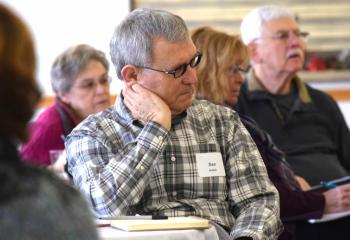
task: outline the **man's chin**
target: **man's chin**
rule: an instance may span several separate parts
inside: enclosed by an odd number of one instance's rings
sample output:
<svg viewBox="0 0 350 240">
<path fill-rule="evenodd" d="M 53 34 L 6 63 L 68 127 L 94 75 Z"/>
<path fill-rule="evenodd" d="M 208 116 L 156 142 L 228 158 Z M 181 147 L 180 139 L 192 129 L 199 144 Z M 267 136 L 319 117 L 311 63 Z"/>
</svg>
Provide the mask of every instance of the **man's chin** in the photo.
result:
<svg viewBox="0 0 350 240">
<path fill-rule="evenodd" d="M 293 66 L 289 66 L 287 69 L 287 71 L 291 73 L 291 74 L 295 74 L 300 71 L 303 70 L 303 65 L 291 65 Z"/>
<path fill-rule="evenodd" d="M 179 115 L 180 114 L 188 109 L 192 104 L 192 97 L 191 99 L 185 102 L 184 102 L 180 105 L 178 105 L 171 109 L 172 115 L 173 116 Z"/>
<path fill-rule="evenodd" d="M 289 62 L 288 67 L 291 71 L 295 71 L 296 72 L 302 70 L 304 65 L 303 62 L 303 61 L 295 59 L 294 61 Z"/>
</svg>

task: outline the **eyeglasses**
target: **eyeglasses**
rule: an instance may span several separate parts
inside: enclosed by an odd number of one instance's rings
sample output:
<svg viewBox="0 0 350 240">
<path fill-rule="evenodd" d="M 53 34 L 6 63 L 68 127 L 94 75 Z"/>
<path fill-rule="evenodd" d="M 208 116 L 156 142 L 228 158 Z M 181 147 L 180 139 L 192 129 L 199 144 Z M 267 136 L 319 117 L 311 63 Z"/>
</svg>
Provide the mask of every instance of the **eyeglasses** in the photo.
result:
<svg viewBox="0 0 350 240">
<path fill-rule="evenodd" d="M 297 38 L 306 42 L 309 35 L 310 35 L 309 32 L 303 31 L 297 31 L 299 30 L 293 31 L 287 31 L 281 30 L 283 31 L 278 31 L 272 34 L 269 38 L 281 41 L 286 43 L 290 41 L 294 35 Z M 259 40 L 264 38 L 258 38 L 254 40 Z"/>
<path fill-rule="evenodd" d="M 195 56 L 187 63 L 185 63 L 179 66 L 173 70 L 167 71 L 156 69 L 149 67 L 141 66 L 137 66 L 137 67 L 155 71 L 160 72 L 167 74 L 173 75 L 174 78 L 178 78 L 184 75 L 187 69 L 188 65 L 192 68 L 196 67 L 200 62 L 202 57 L 202 54 L 199 52 L 197 52 Z"/>
<path fill-rule="evenodd" d="M 77 85 L 77 89 L 78 88 L 85 91 L 95 91 L 98 85 L 105 87 L 109 86 L 109 85 L 112 80 L 113 79 L 109 76 L 108 76 L 100 78 L 96 83 L 93 79 L 85 80 L 81 83 L 82 84 Z"/>
<path fill-rule="evenodd" d="M 250 65 L 249 65 L 245 67 L 244 67 L 241 65 L 232 65 L 228 67 L 228 72 L 232 74 L 242 73 L 243 74 L 248 72 L 250 68 Z"/>
</svg>

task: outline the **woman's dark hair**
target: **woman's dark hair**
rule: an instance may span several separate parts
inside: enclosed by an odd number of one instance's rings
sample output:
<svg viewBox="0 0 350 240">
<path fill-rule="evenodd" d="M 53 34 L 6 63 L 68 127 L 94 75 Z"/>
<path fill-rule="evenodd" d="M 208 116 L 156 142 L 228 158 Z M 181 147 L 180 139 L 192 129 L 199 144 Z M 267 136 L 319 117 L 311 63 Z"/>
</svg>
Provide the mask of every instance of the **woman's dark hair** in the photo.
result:
<svg viewBox="0 0 350 240">
<path fill-rule="evenodd" d="M 27 137 L 27 122 L 31 119 L 37 103 L 40 98 L 40 92 L 36 83 L 35 74 L 36 63 L 33 40 L 31 34 L 23 21 L 4 5 L 0 3 L 0 93 L 0 136 L 10 138 L 18 139 L 24 141 Z"/>
</svg>

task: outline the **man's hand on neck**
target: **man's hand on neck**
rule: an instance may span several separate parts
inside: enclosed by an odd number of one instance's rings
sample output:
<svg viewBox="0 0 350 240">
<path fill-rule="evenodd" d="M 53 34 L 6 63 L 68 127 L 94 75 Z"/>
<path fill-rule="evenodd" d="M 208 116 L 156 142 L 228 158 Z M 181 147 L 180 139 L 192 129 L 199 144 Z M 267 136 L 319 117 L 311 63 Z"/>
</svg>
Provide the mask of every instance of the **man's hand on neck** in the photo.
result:
<svg viewBox="0 0 350 240">
<path fill-rule="evenodd" d="M 159 123 L 165 128 L 169 130 L 171 126 L 171 112 L 169 107 L 160 97 L 136 83 L 130 86 L 125 86 L 124 91 L 123 89 L 124 102 L 131 112 L 134 117 L 142 122 L 146 123 L 151 120 Z"/>
</svg>

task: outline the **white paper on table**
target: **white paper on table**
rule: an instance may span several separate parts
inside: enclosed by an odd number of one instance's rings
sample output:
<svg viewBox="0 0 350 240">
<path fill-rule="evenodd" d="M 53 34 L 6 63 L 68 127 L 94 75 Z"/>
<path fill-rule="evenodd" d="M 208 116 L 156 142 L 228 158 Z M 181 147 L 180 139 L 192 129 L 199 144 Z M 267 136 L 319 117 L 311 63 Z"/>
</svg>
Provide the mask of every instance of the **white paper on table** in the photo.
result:
<svg viewBox="0 0 350 240">
<path fill-rule="evenodd" d="M 344 211 L 346 212 L 333 213 L 329 214 L 325 214 L 319 219 L 309 219 L 308 222 L 311 223 L 319 223 L 331 221 L 342 218 L 348 216 L 350 216 L 350 211 Z"/>
</svg>

